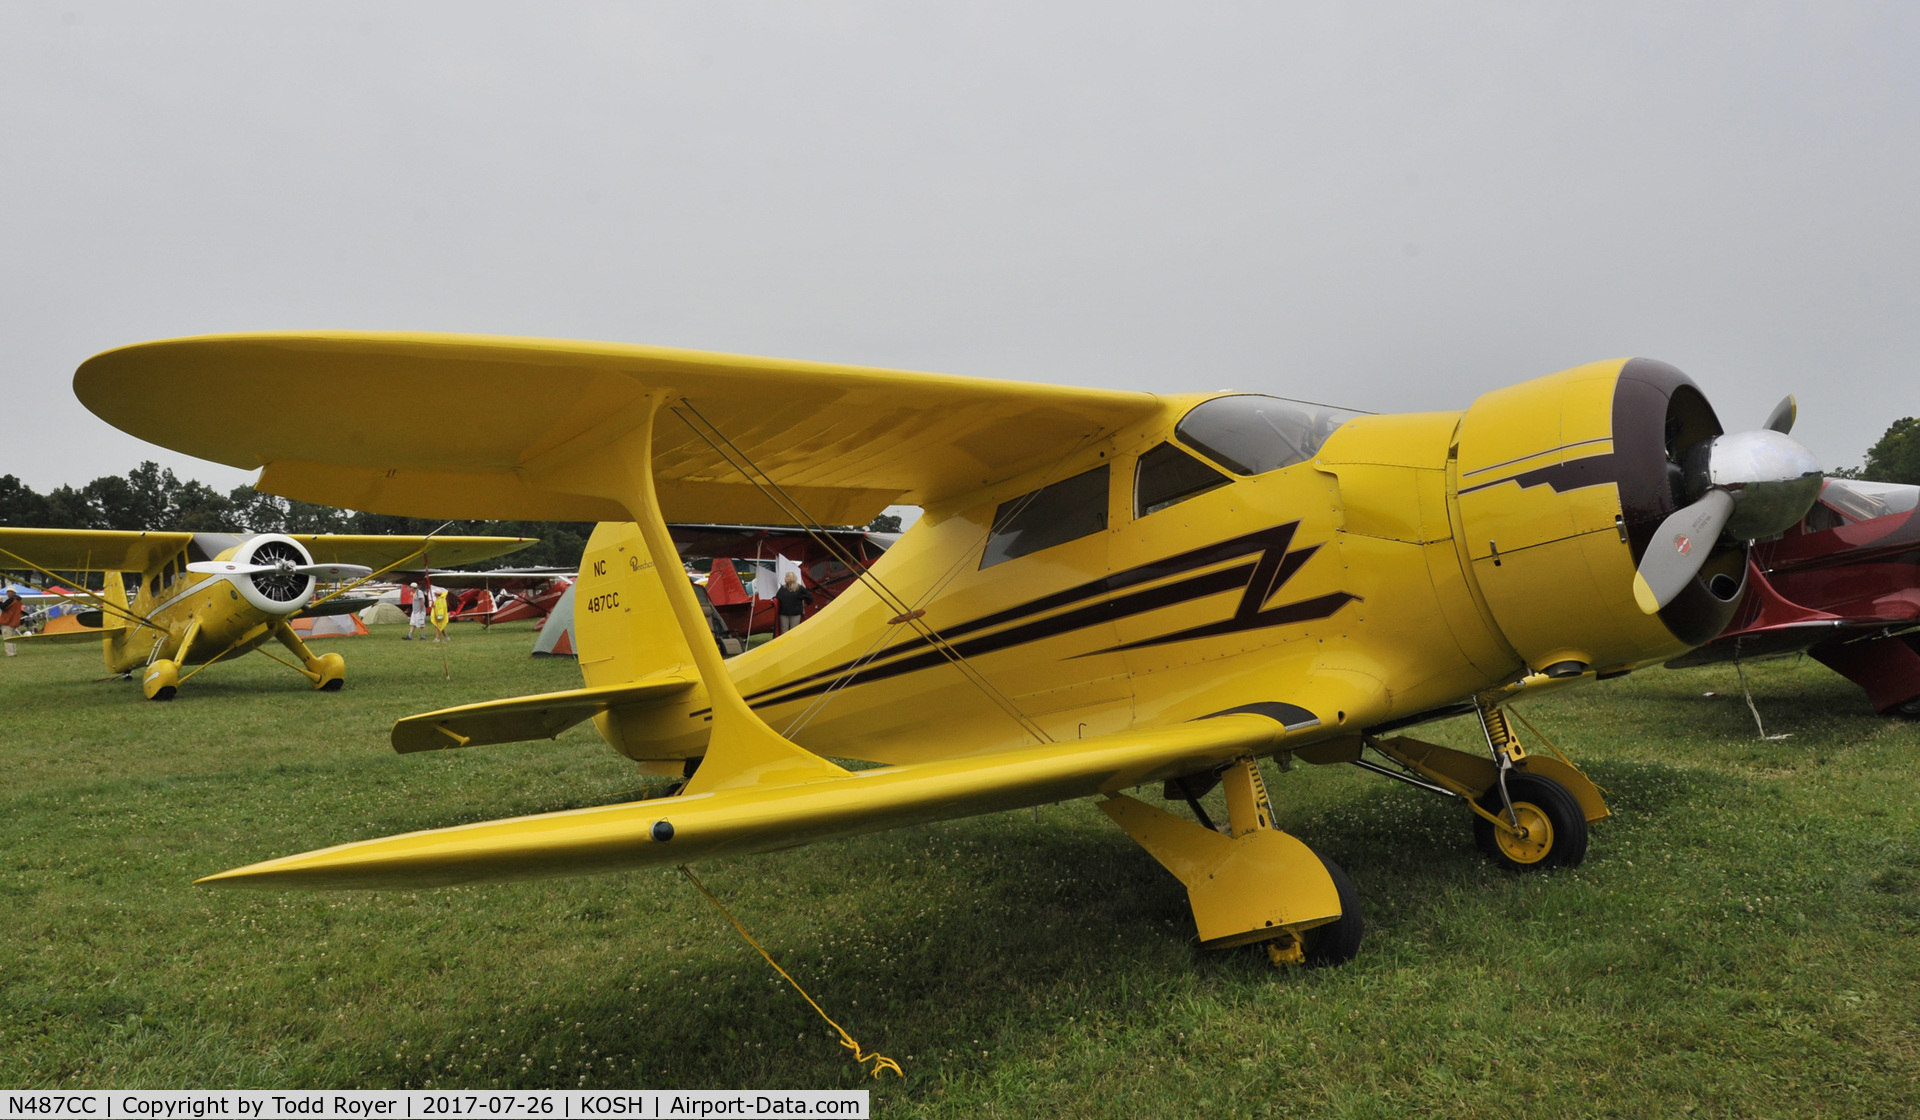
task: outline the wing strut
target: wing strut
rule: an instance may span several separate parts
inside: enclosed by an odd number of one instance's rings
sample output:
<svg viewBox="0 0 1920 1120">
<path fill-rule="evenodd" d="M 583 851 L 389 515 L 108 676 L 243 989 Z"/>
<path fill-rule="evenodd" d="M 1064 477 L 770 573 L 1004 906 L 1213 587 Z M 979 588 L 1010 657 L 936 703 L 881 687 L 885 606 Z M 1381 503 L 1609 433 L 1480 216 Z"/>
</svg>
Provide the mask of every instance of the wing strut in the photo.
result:
<svg viewBox="0 0 1920 1120">
<path fill-rule="evenodd" d="M 636 522 L 709 697 L 713 722 L 707 755 L 682 796 L 753 785 L 787 785 L 845 777 L 849 772 L 783 738 L 748 707 L 726 668 L 691 583 L 678 571 L 678 553 L 659 504 L 653 473 L 654 426 L 668 393 L 657 390 L 632 417 L 633 426 L 569 457 L 565 465 L 552 468 L 566 476 L 563 488 L 620 502 Z"/>
</svg>

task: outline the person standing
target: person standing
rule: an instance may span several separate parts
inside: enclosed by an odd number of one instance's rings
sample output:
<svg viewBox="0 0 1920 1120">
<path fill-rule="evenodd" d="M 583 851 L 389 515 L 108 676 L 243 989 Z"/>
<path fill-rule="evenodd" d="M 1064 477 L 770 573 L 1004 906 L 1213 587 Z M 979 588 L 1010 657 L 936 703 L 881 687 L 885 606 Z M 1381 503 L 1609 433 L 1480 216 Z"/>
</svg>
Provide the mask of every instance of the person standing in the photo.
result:
<svg viewBox="0 0 1920 1120">
<path fill-rule="evenodd" d="M 797 575 L 789 570 L 782 585 L 774 594 L 779 625 L 778 634 L 783 634 L 802 623 L 806 606 L 811 605 L 813 598 L 811 591 L 802 585 Z"/>
<path fill-rule="evenodd" d="M 427 626 L 429 605 L 427 598 L 417 583 L 410 583 L 409 588 L 412 597 L 410 617 L 410 628 L 403 640 L 412 640 L 418 631 L 423 637 Z"/>
<path fill-rule="evenodd" d="M 450 641 L 447 631 L 447 627 L 450 620 L 450 605 L 446 589 L 437 589 L 433 594 L 430 615 L 431 622 L 436 632 L 434 641 L 438 643 Z"/>
<path fill-rule="evenodd" d="M 0 602 L 0 637 L 10 638 L 20 636 L 24 633 L 24 603 L 14 589 L 9 587 Z M 14 643 L 8 640 L 5 644 L 6 656 L 11 657 L 17 656 L 17 649 Z"/>
</svg>

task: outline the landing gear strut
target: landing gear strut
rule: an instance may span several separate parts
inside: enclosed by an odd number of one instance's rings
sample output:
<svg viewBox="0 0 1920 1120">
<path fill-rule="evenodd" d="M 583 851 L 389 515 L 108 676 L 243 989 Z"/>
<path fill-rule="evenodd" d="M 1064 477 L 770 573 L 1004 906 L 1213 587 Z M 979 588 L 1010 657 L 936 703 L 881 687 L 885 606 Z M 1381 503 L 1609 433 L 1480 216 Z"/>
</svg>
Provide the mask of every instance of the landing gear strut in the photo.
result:
<svg viewBox="0 0 1920 1120">
<path fill-rule="evenodd" d="M 1473 826 L 1477 846 L 1502 867 L 1516 871 L 1578 866 L 1586 858 L 1590 824 L 1611 815 L 1598 788 L 1579 769 L 1563 759 L 1528 753 L 1519 743 L 1503 710 L 1483 701 L 1478 710 L 1489 752 L 1481 757 L 1403 736 L 1387 739 L 1363 738 L 1363 743 L 1399 766 L 1398 770 L 1361 760 L 1359 745 L 1343 756 L 1329 752 L 1323 759 L 1300 754 L 1309 761 L 1347 761 L 1373 771 L 1465 802 L 1474 814 Z"/>
<path fill-rule="evenodd" d="M 1202 948 L 1224 948 L 1263 943 L 1273 964 L 1339 964 L 1355 956 L 1365 929 L 1355 892 L 1340 868 L 1276 826 L 1256 760 L 1245 756 L 1219 770 L 1230 818 L 1223 833 L 1123 795 L 1111 795 L 1099 807 L 1186 885 Z"/>
</svg>

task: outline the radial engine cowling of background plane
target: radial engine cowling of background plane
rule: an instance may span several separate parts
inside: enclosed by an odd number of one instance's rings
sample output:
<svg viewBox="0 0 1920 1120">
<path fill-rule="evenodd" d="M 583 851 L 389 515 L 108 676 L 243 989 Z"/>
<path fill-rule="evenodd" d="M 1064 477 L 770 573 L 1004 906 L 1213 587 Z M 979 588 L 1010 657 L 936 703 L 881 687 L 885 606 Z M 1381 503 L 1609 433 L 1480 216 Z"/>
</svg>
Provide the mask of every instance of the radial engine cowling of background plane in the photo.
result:
<svg viewBox="0 0 1920 1120">
<path fill-rule="evenodd" d="M 253 538 L 240 546 L 230 558 L 230 562 L 246 567 L 267 568 L 272 570 L 228 575 L 229 579 L 251 606 L 270 615 L 288 615 L 303 609 L 311 600 L 317 587 L 314 576 L 292 569 L 313 565 L 312 557 L 298 541 L 280 534 L 265 534 Z"/>
<path fill-rule="evenodd" d="M 1780 532 L 1803 517 L 1819 490 L 1819 469 L 1811 454 L 1785 434 L 1792 421 L 1791 399 L 1781 404 L 1762 430 L 1727 434 L 1704 395 L 1688 377 L 1662 362 L 1634 359 L 1592 364 L 1485 394 L 1464 414 L 1459 431 L 1456 510 L 1471 572 L 1500 631 L 1532 670 L 1555 676 L 1615 671 L 1666 659 L 1716 637 L 1732 618 L 1745 591 L 1748 540 Z"/>
</svg>

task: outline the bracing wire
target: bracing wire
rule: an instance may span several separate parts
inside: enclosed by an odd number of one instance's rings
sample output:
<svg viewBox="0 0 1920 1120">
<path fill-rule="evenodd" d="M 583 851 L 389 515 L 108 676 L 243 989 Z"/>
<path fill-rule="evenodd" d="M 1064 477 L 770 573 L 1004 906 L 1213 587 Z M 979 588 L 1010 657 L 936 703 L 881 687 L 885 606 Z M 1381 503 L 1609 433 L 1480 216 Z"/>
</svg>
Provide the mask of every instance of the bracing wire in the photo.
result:
<svg viewBox="0 0 1920 1120">
<path fill-rule="evenodd" d="M 1025 730 L 1043 744 L 1054 740 L 944 638 L 919 617 L 915 607 L 872 574 L 871 569 L 829 536 L 825 526 L 807 514 L 807 510 L 685 398 L 670 409 L 726 461 L 829 552 L 873 589 L 877 597 L 898 613 L 895 620 L 912 626 L 938 652 Z M 687 412 L 700 421 L 688 420 Z"/>
</svg>

